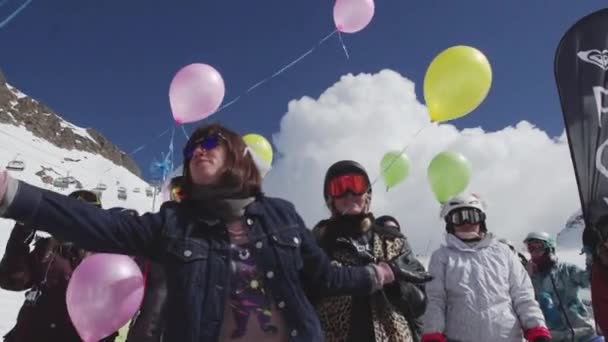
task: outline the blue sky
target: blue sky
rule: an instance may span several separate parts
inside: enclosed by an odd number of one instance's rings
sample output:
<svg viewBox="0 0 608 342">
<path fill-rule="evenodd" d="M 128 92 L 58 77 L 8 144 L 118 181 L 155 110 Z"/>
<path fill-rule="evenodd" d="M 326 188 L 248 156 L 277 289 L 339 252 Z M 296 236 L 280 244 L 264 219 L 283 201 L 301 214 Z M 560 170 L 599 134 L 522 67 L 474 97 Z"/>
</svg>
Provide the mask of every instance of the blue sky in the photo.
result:
<svg viewBox="0 0 608 342">
<path fill-rule="evenodd" d="M 177 70 L 186 64 L 201 62 L 213 65 L 220 71 L 226 83 L 226 101 L 241 94 L 250 86 L 292 60 L 333 30 L 332 1 L 308 0 L 221 1 L 63 0 L 46 1 L 34 0 L 28 7 L 0 31 L 0 65 L 10 83 L 49 106 L 77 125 L 96 128 L 126 152 L 144 144 L 148 145 L 134 157 L 145 173 L 153 157 L 166 150 L 169 136 L 155 140 L 156 135 L 172 124 L 168 96 L 169 83 Z M 479 109 L 470 115 L 453 122 L 458 128 L 479 126 L 493 131 L 526 119 L 555 136 L 563 131 L 563 122 L 553 75 L 553 58 L 558 41 L 569 26 L 581 17 L 605 6 L 605 0 L 517 0 L 500 2 L 476 0 L 458 1 L 434 0 L 423 1 L 377 0 L 375 18 L 365 30 L 344 37 L 352 57 L 347 61 L 336 38 L 328 41 L 300 63 L 223 111 L 211 117 L 242 133 L 257 132 L 269 137 L 279 130 L 279 124 L 290 100 L 306 96 L 316 97 L 346 73 L 374 73 L 386 68 L 393 69 L 416 83 L 416 91 L 422 103 L 422 82 L 426 68 L 435 55 L 449 46 L 463 44 L 475 46 L 486 54 L 493 66 L 494 82 L 489 96 Z M 20 6 L 24 0 L 6 0 L 0 10 L 0 21 Z M 181 146 L 184 136 L 176 134 L 176 143 Z M 191 131 L 197 124 L 188 124 L 186 130 Z"/>
</svg>

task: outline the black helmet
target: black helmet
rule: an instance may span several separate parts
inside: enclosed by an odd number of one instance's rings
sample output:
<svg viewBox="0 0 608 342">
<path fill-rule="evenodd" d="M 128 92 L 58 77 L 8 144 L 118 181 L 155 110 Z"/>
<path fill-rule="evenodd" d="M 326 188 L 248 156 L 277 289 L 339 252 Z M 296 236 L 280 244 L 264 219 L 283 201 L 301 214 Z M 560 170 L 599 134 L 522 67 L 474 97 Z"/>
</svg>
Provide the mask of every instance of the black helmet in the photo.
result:
<svg viewBox="0 0 608 342">
<path fill-rule="evenodd" d="M 330 166 L 326 172 L 324 181 L 323 190 L 325 201 L 329 199 L 328 191 L 328 187 L 329 183 L 334 177 L 350 173 L 354 173 L 363 175 L 366 179 L 368 184 L 370 184 L 368 192 L 370 193 L 372 192 L 370 179 L 364 167 L 360 164 L 354 161 L 350 160 L 343 160 L 337 162 Z"/>
<path fill-rule="evenodd" d="M 381 226 L 387 226 L 395 228 L 400 231 L 400 226 L 399 222 L 395 217 L 388 215 L 384 215 L 377 218 L 376 219 L 376 223 Z M 393 226 L 392 226 L 388 223 L 392 223 L 395 225 Z"/>
<path fill-rule="evenodd" d="M 101 205 L 100 194 L 97 192 L 92 191 L 88 190 L 76 190 L 69 194 L 68 197 L 74 198 L 94 205 L 101 208 Z"/>
</svg>

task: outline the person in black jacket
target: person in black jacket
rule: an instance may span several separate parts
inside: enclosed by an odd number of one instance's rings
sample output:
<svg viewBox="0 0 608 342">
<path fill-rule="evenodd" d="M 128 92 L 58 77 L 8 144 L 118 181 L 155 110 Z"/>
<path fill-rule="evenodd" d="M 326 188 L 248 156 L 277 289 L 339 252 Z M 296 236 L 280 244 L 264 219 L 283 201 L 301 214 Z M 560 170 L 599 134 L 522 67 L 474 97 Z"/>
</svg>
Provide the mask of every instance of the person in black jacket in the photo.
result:
<svg viewBox="0 0 608 342">
<path fill-rule="evenodd" d="M 343 266 L 365 265 L 382 261 L 396 260 L 402 269 L 410 272 L 410 277 L 385 287 L 382 291 L 366 296 L 345 296 L 314 299 L 327 342 L 347 341 L 362 342 L 398 341 L 402 342 L 419 341 L 421 327 L 418 318 L 424 313 L 426 302 L 422 284 L 431 279 L 420 262 L 415 259 L 406 238 L 399 230 L 399 224 L 394 218 L 386 216 L 376 221 L 370 211 L 371 189 L 368 175 L 361 165 L 353 161 L 340 161 L 331 166 L 327 171 L 324 184 L 324 194 L 327 205 L 331 212 L 331 217 L 318 223 L 313 230 L 318 242 L 330 257 L 333 263 Z"/>
<path fill-rule="evenodd" d="M 167 291 L 166 273 L 162 264 L 152 261 L 147 258 L 136 256 L 135 260 L 144 275 L 145 283 L 145 287 L 144 296 L 140 308 L 133 319 L 127 333 L 126 342 L 158 342 L 162 341 L 165 319 L 165 314 Z M 132 216 L 139 216 L 137 211 L 130 209 L 116 208 Z M 171 200 L 176 200 L 172 196 Z"/>
</svg>

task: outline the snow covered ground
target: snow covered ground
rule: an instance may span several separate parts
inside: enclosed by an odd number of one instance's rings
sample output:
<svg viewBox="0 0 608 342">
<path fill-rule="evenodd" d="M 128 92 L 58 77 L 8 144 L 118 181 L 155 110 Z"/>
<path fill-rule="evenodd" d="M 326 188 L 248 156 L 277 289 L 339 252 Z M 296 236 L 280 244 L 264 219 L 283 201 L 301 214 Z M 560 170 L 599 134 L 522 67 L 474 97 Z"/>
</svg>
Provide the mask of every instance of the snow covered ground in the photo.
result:
<svg viewBox="0 0 608 342">
<path fill-rule="evenodd" d="M 56 179 L 62 177 L 72 177 L 81 183 L 84 189 L 93 189 L 100 183 L 107 185 L 107 189 L 102 192 L 102 204 L 104 208 L 119 207 L 132 208 L 141 213 L 153 210 L 152 205 L 155 198 L 146 196 L 147 183 L 124 168 L 116 165 L 103 157 L 86 152 L 64 150 L 34 136 L 23 127 L 18 127 L 11 125 L 0 124 L 0 167 L 5 168 L 10 161 L 17 160 L 24 162 L 26 168 L 22 171 L 9 171 L 12 176 L 38 186 L 62 193 L 67 194 L 75 190 L 76 183 L 70 184 L 68 188 L 62 189 L 55 187 L 51 184 L 45 184 L 36 173 L 44 169 L 46 174 Z M 23 293 L 0 290 L 0 334 L 4 334 L 13 326 L 19 309 L 23 300 Z M 0 249 L 3 253 L 14 221 L 0 218 Z M 127 199 L 122 201 L 117 197 L 119 187 L 126 187 Z M 78 134 L 89 137 L 85 130 L 79 129 Z M 65 123 L 72 128 L 73 124 Z"/>
</svg>

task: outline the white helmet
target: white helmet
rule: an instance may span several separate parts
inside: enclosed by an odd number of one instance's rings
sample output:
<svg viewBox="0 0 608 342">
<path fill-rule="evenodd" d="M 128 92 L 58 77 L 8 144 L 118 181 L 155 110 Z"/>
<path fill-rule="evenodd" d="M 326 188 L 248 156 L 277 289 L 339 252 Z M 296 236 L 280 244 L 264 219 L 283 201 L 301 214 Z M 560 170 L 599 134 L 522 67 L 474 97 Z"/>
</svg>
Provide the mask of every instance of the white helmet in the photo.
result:
<svg viewBox="0 0 608 342">
<path fill-rule="evenodd" d="M 444 218 L 452 211 L 459 208 L 474 208 L 480 210 L 485 216 L 486 212 L 485 203 L 481 200 L 479 196 L 475 194 L 469 194 L 467 195 L 458 195 L 450 199 L 441 206 L 440 215 L 441 218 Z"/>
</svg>

